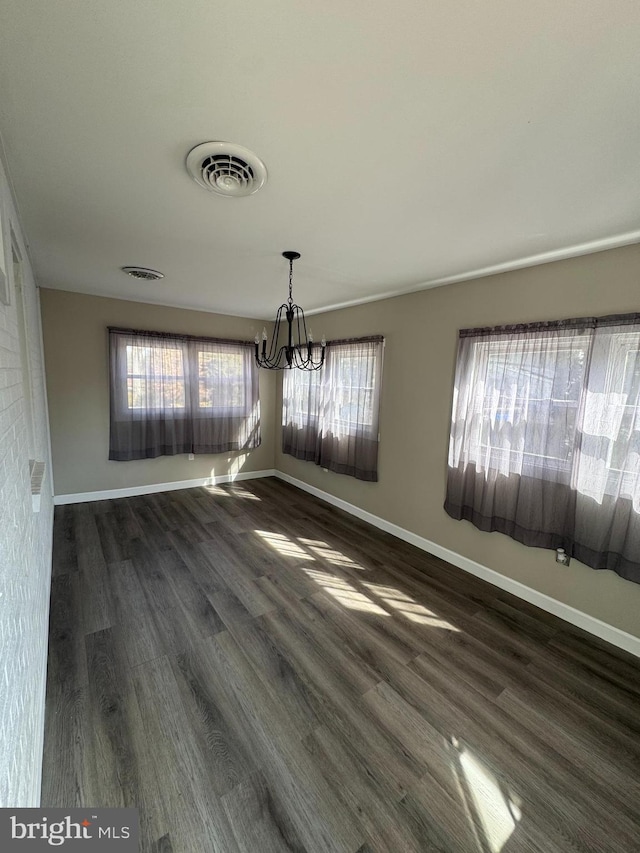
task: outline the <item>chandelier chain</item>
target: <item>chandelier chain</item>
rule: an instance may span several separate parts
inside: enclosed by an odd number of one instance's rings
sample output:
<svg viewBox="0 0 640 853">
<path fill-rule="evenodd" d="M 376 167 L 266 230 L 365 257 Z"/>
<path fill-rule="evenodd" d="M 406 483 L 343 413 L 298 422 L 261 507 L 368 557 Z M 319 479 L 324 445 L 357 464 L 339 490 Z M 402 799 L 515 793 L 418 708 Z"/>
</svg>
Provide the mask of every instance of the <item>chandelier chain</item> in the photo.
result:
<svg viewBox="0 0 640 853">
<path fill-rule="evenodd" d="M 290 268 L 289 273 L 289 303 L 292 303 L 292 287 L 293 265 L 293 261 L 291 258 L 289 261 Z"/>
</svg>

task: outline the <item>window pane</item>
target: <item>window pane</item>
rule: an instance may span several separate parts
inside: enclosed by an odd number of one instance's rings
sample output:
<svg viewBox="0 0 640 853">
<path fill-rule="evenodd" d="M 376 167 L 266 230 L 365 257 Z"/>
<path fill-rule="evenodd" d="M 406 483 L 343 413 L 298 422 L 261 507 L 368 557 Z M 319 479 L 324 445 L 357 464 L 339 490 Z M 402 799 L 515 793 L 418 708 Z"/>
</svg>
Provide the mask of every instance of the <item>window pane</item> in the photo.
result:
<svg viewBox="0 0 640 853">
<path fill-rule="evenodd" d="M 183 409 L 185 405 L 185 392 L 183 354 L 181 349 L 173 347 L 128 345 L 126 349 L 127 353 L 127 404 L 129 409 Z"/>
<path fill-rule="evenodd" d="M 541 337 L 537 340 L 527 339 L 515 342 L 500 340 L 480 341 L 474 345 L 473 364 L 470 372 L 472 409 L 479 415 L 469 423 L 467 452 L 470 460 L 488 468 L 540 475 L 540 471 L 569 470 L 574 446 L 577 414 L 584 377 L 588 340 L 582 335 L 569 339 Z"/>
<path fill-rule="evenodd" d="M 324 368 L 316 371 L 308 371 L 296 369 L 288 369 L 284 371 L 283 384 L 283 423 L 288 422 L 302 428 L 312 422 L 316 423 L 318 419 L 324 373 Z M 314 358 L 317 357 L 314 351 Z"/>
<path fill-rule="evenodd" d="M 244 368 L 242 353 L 224 352 L 198 351 L 198 371 L 199 375 L 198 400 L 200 408 L 222 407 L 241 408 L 245 407 L 243 367 Z"/>
<path fill-rule="evenodd" d="M 614 488 L 621 473 L 637 475 L 640 471 L 640 359 L 638 352 L 640 341 L 637 334 L 622 333 L 612 336 L 601 348 L 606 351 L 607 358 L 588 392 L 584 427 L 592 441 L 599 440 L 599 446 L 587 445 L 594 456 L 599 454 L 604 460 L 611 477 L 608 485 Z"/>
<path fill-rule="evenodd" d="M 371 426 L 373 422 L 373 409 L 375 366 L 375 356 L 368 353 L 364 354 L 349 352 L 337 356 L 338 361 L 335 373 L 333 420 L 334 427 L 339 428 L 344 432 L 358 427 Z"/>
</svg>

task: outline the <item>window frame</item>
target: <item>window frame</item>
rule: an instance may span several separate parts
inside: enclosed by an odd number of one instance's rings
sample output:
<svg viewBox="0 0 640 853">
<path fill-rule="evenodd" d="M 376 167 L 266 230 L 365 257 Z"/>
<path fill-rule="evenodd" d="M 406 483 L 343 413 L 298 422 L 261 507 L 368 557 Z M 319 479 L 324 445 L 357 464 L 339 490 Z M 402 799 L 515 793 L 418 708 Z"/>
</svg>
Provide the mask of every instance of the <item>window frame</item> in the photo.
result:
<svg viewBox="0 0 640 853">
<path fill-rule="evenodd" d="M 155 374 L 163 384 L 168 379 L 182 380 L 184 400 L 184 404 L 180 406 L 129 406 L 129 382 L 137 378 L 146 381 L 148 373 L 134 374 L 129 369 L 129 352 L 125 356 L 127 364 L 127 371 L 125 375 L 125 381 L 120 389 L 121 393 L 121 411 L 128 417 L 139 415 L 145 418 L 160 417 L 166 412 L 175 417 L 179 417 L 181 413 L 187 417 L 188 407 L 187 403 L 188 393 L 186 374 L 185 353 L 182 352 L 183 371 L 182 376 L 177 375 L 173 377 L 167 374 Z M 134 345 L 123 341 L 124 347 L 127 351 L 134 346 L 142 347 L 142 344 Z M 154 351 L 150 348 L 150 353 Z"/>
<path fill-rule="evenodd" d="M 376 363 L 372 372 L 373 382 L 372 386 L 349 386 L 341 384 L 331 385 L 328 392 L 323 383 L 325 366 L 318 370 L 310 371 L 286 371 L 283 384 L 283 400 L 291 399 L 291 395 L 287 395 L 286 383 L 293 377 L 294 383 L 293 390 L 295 391 L 295 379 L 305 383 L 302 387 L 304 391 L 303 397 L 308 400 L 311 383 L 315 381 L 319 386 L 317 391 L 321 396 L 328 393 L 329 398 L 334 405 L 339 391 L 344 388 L 354 387 L 361 391 L 370 391 L 374 399 L 376 391 L 376 377 L 381 385 L 384 339 L 380 338 L 382 349 L 380 356 L 376 355 L 376 359 L 380 358 L 380 364 Z M 372 415 L 369 423 L 348 420 L 333 416 L 325 421 L 324 428 L 328 426 L 349 427 L 348 431 L 343 430 L 341 434 L 347 437 L 360 436 L 375 440 L 379 439 L 378 431 L 374 432 L 375 415 L 372 402 L 371 411 Z M 372 339 L 367 338 L 361 340 L 337 341 L 327 341 L 326 359 L 341 358 L 341 354 L 334 355 L 339 348 L 348 346 L 355 349 L 360 345 L 371 343 Z M 307 428 L 312 425 L 317 427 L 321 418 L 318 413 L 308 411 L 304 412 L 297 410 L 295 415 L 305 415 L 305 420 L 297 419 L 291 422 L 299 428 Z M 346 357 L 353 358 L 352 354 L 345 353 Z"/>
<path fill-rule="evenodd" d="M 372 384 L 369 386 L 336 384 L 332 390 L 332 395 L 335 401 L 342 389 L 356 390 L 365 393 L 370 392 L 371 396 L 371 417 L 370 421 L 354 421 L 337 416 L 332 418 L 329 422 L 330 425 L 347 426 L 350 430 L 345 434 L 350 436 L 361 435 L 372 436 L 374 423 L 373 400 L 376 390 L 376 384 L 375 380 L 379 373 L 377 363 L 372 372 Z M 355 359 L 364 357 L 360 354 L 354 354 L 350 353 L 338 354 L 338 358 L 344 358 Z M 351 402 L 345 405 L 353 405 Z"/>
<path fill-rule="evenodd" d="M 221 405 L 202 406 L 200 402 L 200 385 L 202 381 L 202 377 L 198 374 L 194 382 L 194 397 L 195 401 L 193 407 L 194 416 L 198 414 L 203 417 L 211 416 L 238 417 L 246 417 L 250 411 L 251 405 L 249 389 L 245 386 L 241 389 L 244 399 L 241 405 L 235 406 L 227 404 Z M 208 350 L 196 349 L 196 360 L 198 363 L 198 372 L 200 366 L 199 361 L 200 355 L 209 352 Z M 251 358 L 254 357 L 252 351 Z M 239 383 L 242 385 L 241 378 Z"/>
<path fill-rule="evenodd" d="M 148 374 L 132 373 L 129 369 L 129 354 L 125 351 L 124 356 L 127 369 L 123 382 L 118 382 L 115 412 L 118 420 L 155 420 L 166 416 L 178 420 L 182 418 L 246 418 L 251 412 L 251 388 L 245 384 L 243 388 L 243 401 L 240 406 L 222 405 L 200 406 L 200 384 L 202 380 L 199 374 L 199 360 L 201 354 L 214 351 L 205 347 L 219 346 L 220 353 L 233 348 L 254 346 L 249 342 L 150 332 L 110 328 L 109 332 L 125 333 L 131 338 L 138 336 L 140 341 L 133 345 L 128 338 L 118 337 L 115 345 L 125 350 L 134 345 L 143 346 L 146 341 L 166 341 L 168 347 L 181 350 L 183 370 L 182 374 L 155 374 L 160 382 L 167 380 L 182 380 L 184 399 L 184 406 L 129 406 L 129 380 L 137 378 L 145 380 Z"/>
<path fill-rule="evenodd" d="M 575 344 L 584 338 L 582 346 L 585 362 L 579 384 L 577 400 L 537 397 L 536 402 L 549 401 L 550 406 L 565 404 L 575 410 L 574 428 L 564 434 L 569 451 L 566 459 L 524 448 L 508 448 L 482 440 L 475 441 L 470 435 L 459 452 L 465 456 L 467 462 L 507 476 L 528 476 L 544 482 L 556 482 L 556 477 L 544 476 L 546 472 L 566 475 L 568 484 L 573 481 L 579 424 L 587 405 L 589 374 L 593 372 L 595 362 L 603 372 L 603 394 L 623 396 L 628 393 L 635 397 L 635 402 L 621 404 L 623 409 L 640 414 L 640 373 L 631 377 L 631 389 L 626 391 L 628 373 L 627 365 L 630 355 L 639 352 L 634 345 L 637 339 L 637 333 L 625 331 L 625 322 L 616 323 L 618 317 L 530 324 L 542 343 L 547 327 L 560 327 L 566 322 L 569 330 L 582 327 L 576 336 L 567 335 L 565 346 L 567 353 L 578 348 Z M 473 353 L 469 360 L 467 379 L 473 390 L 464 392 L 482 403 L 479 436 L 495 428 L 487 416 L 492 404 L 487 394 L 489 369 L 484 370 L 484 396 L 476 395 L 475 387 L 481 379 L 477 376 L 478 365 L 491 359 L 493 351 L 507 353 L 510 344 L 509 329 L 514 328 L 513 338 L 518 339 L 520 327 L 497 327 L 493 330 L 463 330 L 460 335 L 474 338 L 474 332 L 495 332 L 495 334 L 480 335 L 472 341 Z M 618 439 L 611 439 L 604 464 L 607 480 L 604 493 L 612 496 L 619 493 L 616 480 L 626 483 L 638 475 L 632 470 L 611 465 Z M 497 461 L 500 455 L 510 457 L 528 457 L 519 473 L 509 470 L 507 475 Z M 611 328 L 611 336 L 605 350 L 594 353 L 595 329 Z M 448 465 L 455 468 L 456 453 L 451 435 L 449 444 Z M 460 388 L 455 386 L 452 409 L 455 413 Z M 519 395 L 515 398 L 527 405 L 532 401 Z M 555 353 L 556 359 L 563 350 L 562 339 Z M 616 370 L 616 362 L 624 361 L 623 370 Z M 616 378 L 620 378 L 621 388 L 615 391 Z"/>
<path fill-rule="evenodd" d="M 548 479 L 540 475 L 546 470 L 554 470 L 559 473 L 571 474 L 573 462 L 573 441 L 571 445 L 570 452 L 566 459 L 525 449 L 504 448 L 481 439 L 472 448 L 483 453 L 476 453 L 472 458 L 470 446 L 468 452 L 470 461 L 477 463 L 484 454 L 505 454 L 511 457 L 521 455 L 527 458 L 527 462 L 523 464 L 523 473 L 543 480 Z M 494 346 L 497 353 L 508 354 L 509 340 L 487 337 L 473 343 L 474 351 L 486 349 L 487 363 L 492 358 Z M 576 423 L 581 404 L 580 394 L 576 400 L 548 397 L 550 409 L 554 406 L 574 409 Z M 488 429 L 491 433 L 492 427 L 487 417 L 487 411 L 492 404 L 483 396 L 481 435 Z M 519 401 L 526 410 L 533 403 L 543 403 L 546 398 L 517 395 L 515 401 L 517 410 Z M 567 342 L 556 351 L 557 356 L 563 351 L 570 354 L 573 348 L 570 344 L 571 338 L 567 338 Z M 474 356 L 475 363 L 482 362 L 482 355 Z M 585 357 L 588 350 L 588 341 L 585 335 Z M 499 470 L 498 466 L 487 465 L 492 470 Z M 497 406 L 498 411 L 503 407 Z M 541 461 L 536 464 L 536 459 Z"/>
</svg>

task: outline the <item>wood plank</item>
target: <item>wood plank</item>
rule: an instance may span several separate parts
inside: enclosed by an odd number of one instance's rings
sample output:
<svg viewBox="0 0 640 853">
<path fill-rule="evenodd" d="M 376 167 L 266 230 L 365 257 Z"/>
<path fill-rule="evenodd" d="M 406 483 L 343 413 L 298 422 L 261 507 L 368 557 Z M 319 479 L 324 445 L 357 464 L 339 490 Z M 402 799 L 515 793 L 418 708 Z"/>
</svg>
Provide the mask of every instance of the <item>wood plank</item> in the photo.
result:
<svg viewBox="0 0 640 853">
<path fill-rule="evenodd" d="M 249 738 L 255 754 L 260 761 L 267 783 L 277 799 L 277 810 L 286 812 L 294 825 L 298 836 L 309 850 L 336 853 L 352 853 L 362 845 L 363 839 L 347 810 L 343 807 L 333 792 L 331 784 L 324 778 L 299 740 L 291 735 L 288 719 L 282 705 L 270 696 L 235 640 L 229 634 L 223 633 L 205 642 L 211 652 L 209 662 L 218 671 L 217 679 L 230 687 L 229 698 L 234 709 L 233 718 Z"/>
<path fill-rule="evenodd" d="M 133 680 L 138 701 L 145 724 L 145 731 L 159 784 L 160 801 L 165 821 L 170 825 L 174 853 L 186 853 L 203 848 L 204 838 L 211 853 L 238 853 L 238 847 L 221 803 L 214 790 L 214 775 L 189 726 L 185 725 L 187 714 L 168 659 L 163 657 L 137 667 L 133 671 Z M 161 695 L 162 705 L 157 703 Z"/>
<path fill-rule="evenodd" d="M 52 580 L 49 637 L 49 656 L 47 676 L 47 712 L 45 718 L 44 766 L 49 771 L 43 774 L 41 801 L 43 805 L 54 807 L 72 807 L 95 803 L 90 771 L 92 734 L 88 724 L 87 710 L 88 700 L 88 678 L 79 594 L 80 580 L 76 573 L 55 576 Z"/>
<path fill-rule="evenodd" d="M 224 623 L 179 555 L 172 550 L 164 550 L 151 555 L 144 551 L 137 553 L 132 562 L 139 581 L 148 601 L 159 631 L 163 633 L 167 651 L 175 653 L 185 650 L 202 637 L 209 636 L 225 629 Z M 173 610 L 177 610 L 177 619 L 170 616 Z"/>
<path fill-rule="evenodd" d="M 280 643 L 274 640 L 260 619 L 255 619 L 248 623 L 236 623 L 231 626 L 229 632 L 252 665 L 257 675 L 270 695 L 282 705 L 292 733 L 302 738 L 320 723 L 318 700 L 314 691 L 310 689 L 307 681 L 289 659 L 285 650 Z M 221 644 L 227 643 L 226 637 L 221 637 Z"/>
<path fill-rule="evenodd" d="M 128 560 L 117 563 L 110 563 L 107 568 L 113 593 L 116 621 L 122 636 L 129 666 L 134 667 L 163 655 L 166 649 L 161 628 L 157 623 L 157 615 L 150 607 L 132 561 Z M 180 629 L 179 624 L 175 630 Z"/>
<path fill-rule="evenodd" d="M 106 570 L 106 564 L 95 518 L 99 515 L 92 503 L 74 505 L 74 524 L 80 580 L 80 592 L 82 600 L 83 629 L 86 634 L 109 627 L 114 623 L 112 592 Z"/>
<path fill-rule="evenodd" d="M 77 551 L 73 505 L 55 506 L 54 515 L 53 547 L 52 566 L 52 575 L 65 574 L 78 571 Z"/>
<path fill-rule="evenodd" d="M 159 839 L 153 843 L 150 849 L 150 853 L 174 853 L 174 848 L 172 847 L 170 835 L 167 833 Z"/>
<path fill-rule="evenodd" d="M 107 629 L 87 636 L 86 641 L 88 666 L 92 676 L 89 689 L 88 724 L 92 733 L 91 765 L 94 778 L 93 789 L 99 793 L 99 806 L 113 808 L 126 807 L 139 809 L 141 844 L 146 849 L 165 829 L 158 807 L 160 793 L 150 750 L 145 735 L 145 724 L 141 716 L 122 640 L 116 629 Z"/>
<path fill-rule="evenodd" d="M 127 559 L 131 556 L 126 538 L 122 536 L 117 518 L 113 512 L 103 512 L 95 515 L 95 520 L 104 558 L 106 562 L 118 562 Z"/>
<path fill-rule="evenodd" d="M 225 581 L 229 589 L 253 616 L 259 616 L 274 609 L 273 604 L 255 582 L 255 575 L 248 566 L 244 565 L 237 559 L 226 551 L 216 542 L 207 541 L 200 543 L 199 547 L 204 555 L 211 561 L 217 574 Z"/>
<path fill-rule="evenodd" d="M 257 766 L 245 743 L 239 740 L 226 718 L 223 709 L 224 700 L 207 664 L 207 658 L 201 644 L 194 651 L 181 654 L 170 661 L 175 679 L 186 711 L 190 729 L 194 734 L 199 749 L 205 757 L 209 767 L 214 791 L 220 797 L 232 791 L 255 771 Z"/>
<path fill-rule="evenodd" d="M 262 773 L 257 771 L 252 776 L 241 782 L 230 792 L 223 796 L 222 800 L 226 813 L 243 853 L 283 853 L 287 851 L 294 853 L 306 853 L 307 848 L 302 844 L 294 825 L 290 818 L 278 805 L 272 794 Z"/>
<path fill-rule="evenodd" d="M 416 837 L 403 819 L 400 809 L 398 797 L 390 795 L 389 787 L 372 774 L 366 762 L 345 747 L 344 741 L 324 725 L 303 741 L 305 746 L 325 777 L 333 782 L 335 792 L 357 821 L 363 832 L 369 839 L 369 849 L 377 851 L 402 851 L 406 853 L 423 853 L 422 839 Z"/>
<path fill-rule="evenodd" d="M 138 497 L 132 499 L 132 510 L 134 517 L 142 532 L 143 538 L 146 545 L 150 550 L 155 552 L 167 549 L 171 547 L 167 537 L 167 533 L 153 508 L 145 501 L 144 496 Z"/>
<path fill-rule="evenodd" d="M 345 690 L 354 697 L 364 694 L 380 680 L 380 674 L 344 642 L 328 620 L 308 603 L 300 600 L 295 609 L 270 613 L 260 618 L 261 623 L 291 661 L 295 661 L 296 669 L 304 673 L 307 680 L 320 683 L 320 693 L 332 696 Z"/>
</svg>

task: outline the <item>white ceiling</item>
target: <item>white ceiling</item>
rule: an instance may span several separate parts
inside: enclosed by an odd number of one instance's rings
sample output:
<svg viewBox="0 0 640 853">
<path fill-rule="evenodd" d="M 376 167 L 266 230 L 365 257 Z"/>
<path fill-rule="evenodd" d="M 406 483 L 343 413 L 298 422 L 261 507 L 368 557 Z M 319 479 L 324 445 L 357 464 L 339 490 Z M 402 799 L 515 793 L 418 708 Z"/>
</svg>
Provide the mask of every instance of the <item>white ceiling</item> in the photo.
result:
<svg viewBox="0 0 640 853">
<path fill-rule="evenodd" d="M 507 268 L 640 240 L 640 4 L 635 0 L 461 0 L 455 4 L 441 0 L 327 0 L 317 3 L 294 0 L 135 0 L 0 0 L 0 121 L 7 161 L 40 286 L 269 318 L 286 295 L 285 248 L 303 253 L 295 268 L 294 295 L 307 311 L 418 289 L 503 264 Z M 193 145 L 210 140 L 230 140 L 252 149 L 266 164 L 270 180 L 256 195 L 238 199 L 219 197 L 198 187 L 187 175 L 183 161 Z M 161 283 L 136 282 L 120 271 L 122 265 L 148 266 L 166 273 Z"/>
</svg>

